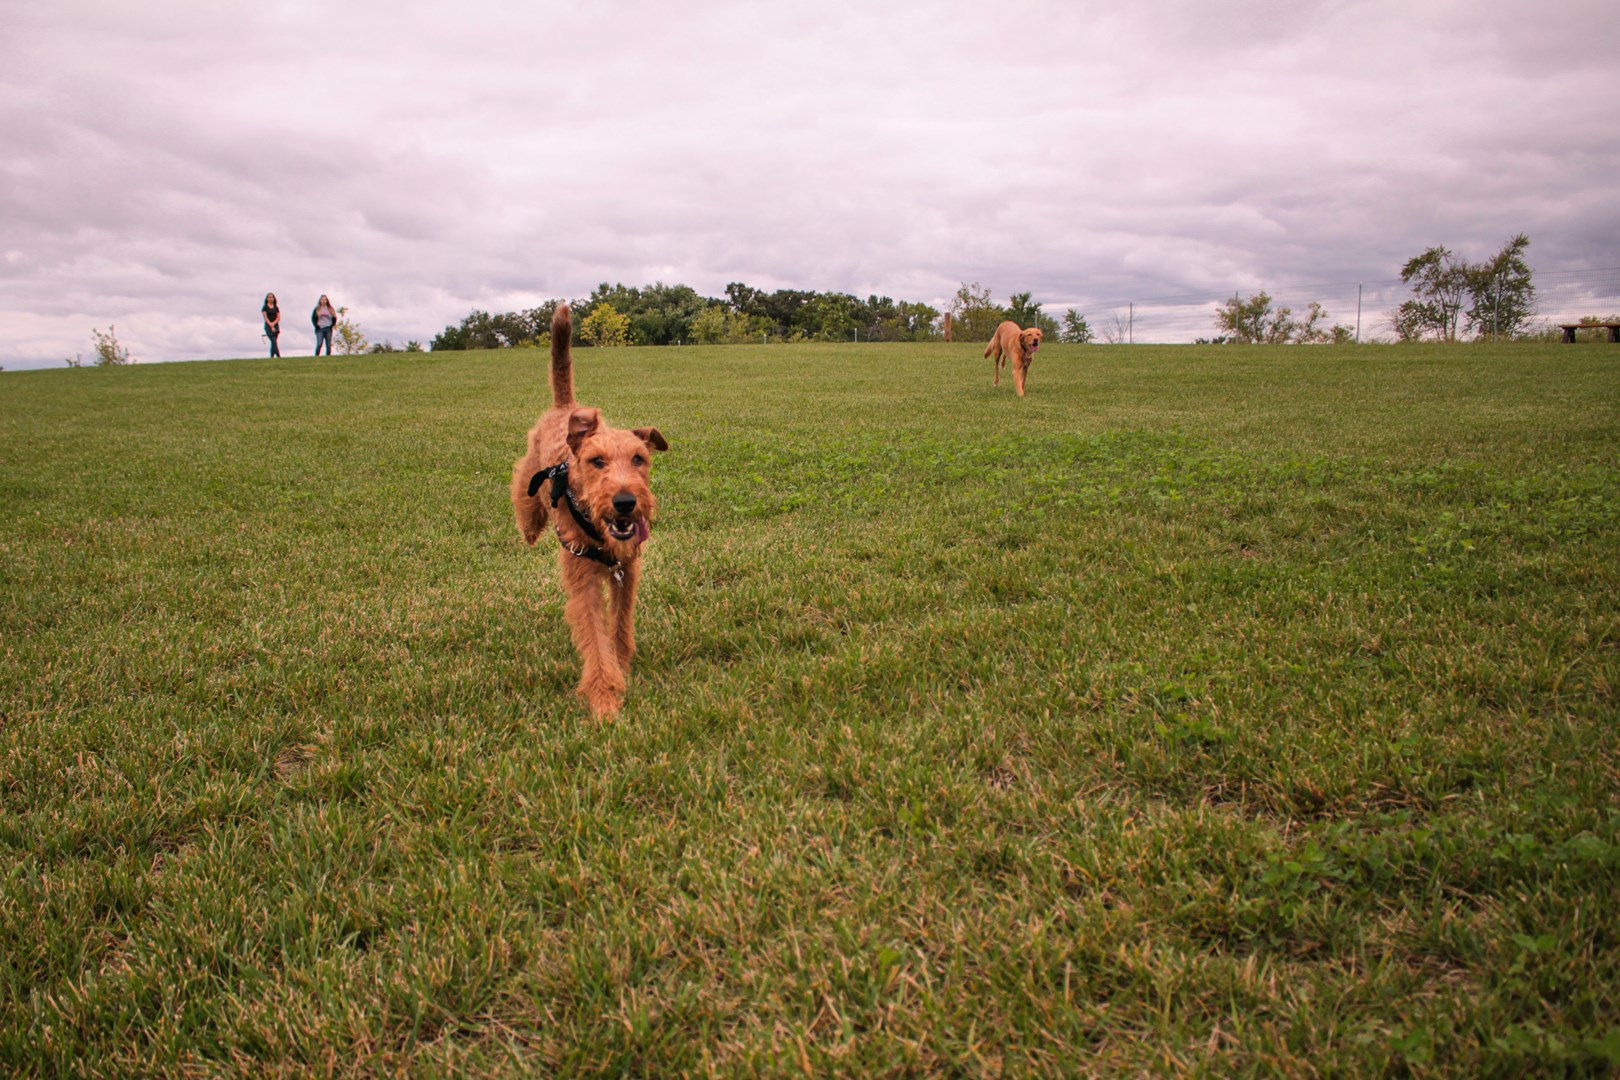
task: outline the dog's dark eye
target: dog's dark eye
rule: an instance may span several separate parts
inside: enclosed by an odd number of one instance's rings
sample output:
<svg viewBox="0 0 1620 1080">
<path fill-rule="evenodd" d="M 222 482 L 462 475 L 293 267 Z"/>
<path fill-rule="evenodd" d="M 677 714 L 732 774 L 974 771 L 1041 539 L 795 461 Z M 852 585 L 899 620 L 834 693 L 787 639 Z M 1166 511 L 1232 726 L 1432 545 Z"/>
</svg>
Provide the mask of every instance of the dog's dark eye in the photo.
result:
<svg viewBox="0 0 1620 1080">
<path fill-rule="evenodd" d="M 606 458 L 599 456 L 590 459 L 590 463 L 594 468 L 601 469 L 606 467 Z"/>
<path fill-rule="evenodd" d="M 641 455 L 638 454 L 633 456 L 632 463 L 637 468 L 642 467 L 645 463 L 645 458 Z"/>
</svg>

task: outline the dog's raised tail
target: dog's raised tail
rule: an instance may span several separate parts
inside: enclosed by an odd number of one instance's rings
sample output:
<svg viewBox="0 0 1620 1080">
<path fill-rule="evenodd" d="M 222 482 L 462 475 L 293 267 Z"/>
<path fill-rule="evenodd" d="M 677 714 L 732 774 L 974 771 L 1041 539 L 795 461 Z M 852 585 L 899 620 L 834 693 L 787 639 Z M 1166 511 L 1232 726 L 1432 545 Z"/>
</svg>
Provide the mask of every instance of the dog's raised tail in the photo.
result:
<svg viewBox="0 0 1620 1080">
<path fill-rule="evenodd" d="M 550 328 L 551 371 L 550 375 L 554 406 L 566 406 L 574 403 L 571 362 L 571 317 L 569 305 L 563 301 L 556 305 Z"/>
</svg>

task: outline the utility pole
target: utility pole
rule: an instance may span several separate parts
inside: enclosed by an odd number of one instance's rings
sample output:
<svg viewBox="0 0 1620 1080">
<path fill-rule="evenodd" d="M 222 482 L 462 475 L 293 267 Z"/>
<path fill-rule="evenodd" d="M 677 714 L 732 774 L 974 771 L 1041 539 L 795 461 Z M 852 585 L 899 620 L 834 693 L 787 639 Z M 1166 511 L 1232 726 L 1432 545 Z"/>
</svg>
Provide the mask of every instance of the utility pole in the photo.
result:
<svg viewBox="0 0 1620 1080">
<path fill-rule="evenodd" d="M 1492 336 L 1493 340 L 1498 340 L 1500 332 L 1499 325 L 1500 294 L 1501 288 L 1500 279 L 1501 275 L 1500 268 L 1494 277 L 1495 293 L 1493 305 L 1493 329 Z"/>
</svg>

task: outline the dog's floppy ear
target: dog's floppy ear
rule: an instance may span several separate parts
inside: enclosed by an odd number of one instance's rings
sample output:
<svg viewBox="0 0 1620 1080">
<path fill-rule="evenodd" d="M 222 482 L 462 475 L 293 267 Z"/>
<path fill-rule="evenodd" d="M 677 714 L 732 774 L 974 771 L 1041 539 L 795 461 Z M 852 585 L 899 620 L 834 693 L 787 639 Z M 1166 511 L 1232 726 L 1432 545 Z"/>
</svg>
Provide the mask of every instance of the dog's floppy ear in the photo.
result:
<svg viewBox="0 0 1620 1080">
<path fill-rule="evenodd" d="M 594 408 L 580 408 L 573 411 L 568 418 L 566 441 L 571 451 L 577 453 L 580 443 L 596 431 L 600 423 L 600 411 Z"/>
<path fill-rule="evenodd" d="M 656 427 L 652 427 L 635 428 L 632 432 L 651 448 L 657 451 L 667 451 L 669 447 L 667 442 Z"/>
</svg>

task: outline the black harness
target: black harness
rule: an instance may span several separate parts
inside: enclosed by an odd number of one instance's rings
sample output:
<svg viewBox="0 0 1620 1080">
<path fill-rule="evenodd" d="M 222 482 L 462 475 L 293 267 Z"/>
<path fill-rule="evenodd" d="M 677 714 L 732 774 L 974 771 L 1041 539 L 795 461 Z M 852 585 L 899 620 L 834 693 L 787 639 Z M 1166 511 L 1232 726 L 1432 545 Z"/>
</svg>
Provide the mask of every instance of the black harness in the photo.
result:
<svg viewBox="0 0 1620 1080">
<path fill-rule="evenodd" d="M 569 510 L 579 528 L 599 546 L 576 545 L 569 543 L 557 529 L 559 544 L 573 555 L 595 561 L 615 572 L 616 579 L 622 580 L 622 570 L 618 558 L 604 548 L 605 538 L 586 514 L 579 507 L 568 483 L 569 463 L 564 461 L 537 473 L 529 480 L 528 495 L 533 498 L 546 480 L 551 481 L 550 504 L 555 509 L 559 501 L 566 498 Z"/>
</svg>

